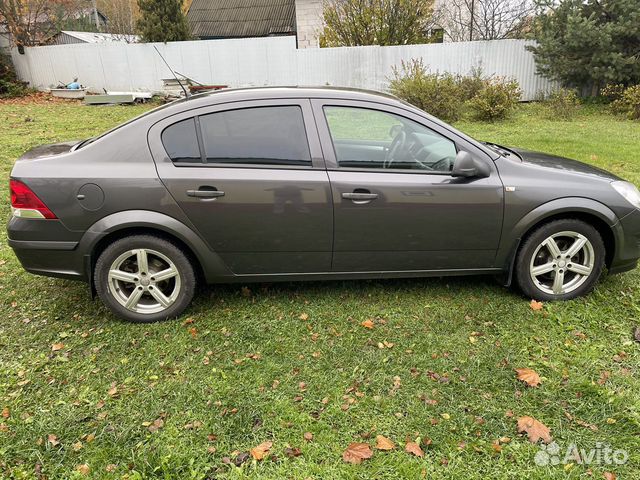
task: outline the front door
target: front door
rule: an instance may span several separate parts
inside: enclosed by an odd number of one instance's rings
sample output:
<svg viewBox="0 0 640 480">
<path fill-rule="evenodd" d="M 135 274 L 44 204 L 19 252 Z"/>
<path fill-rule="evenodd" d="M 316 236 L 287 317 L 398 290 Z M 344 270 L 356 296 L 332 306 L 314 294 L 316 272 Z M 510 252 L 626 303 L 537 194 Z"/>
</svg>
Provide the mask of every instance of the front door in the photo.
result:
<svg viewBox="0 0 640 480">
<path fill-rule="evenodd" d="M 324 165 L 309 100 L 294 100 L 238 102 L 200 109 L 165 120 L 150 131 L 150 140 L 157 140 L 152 146 L 160 177 L 175 200 L 211 247 L 235 274 L 330 272 L 333 218 L 329 181 Z"/>
<path fill-rule="evenodd" d="M 366 102 L 342 102 L 317 100 L 314 105 L 333 194 L 334 210 L 334 271 L 406 271 L 477 269 L 492 268 L 501 233 L 503 209 L 503 186 L 493 165 L 489 178 L 467 179 L 455 178 L 450 175 L 457 152 L 460 148 L 471 149 L 464 139 L 408 111 Z"/>
</svg>

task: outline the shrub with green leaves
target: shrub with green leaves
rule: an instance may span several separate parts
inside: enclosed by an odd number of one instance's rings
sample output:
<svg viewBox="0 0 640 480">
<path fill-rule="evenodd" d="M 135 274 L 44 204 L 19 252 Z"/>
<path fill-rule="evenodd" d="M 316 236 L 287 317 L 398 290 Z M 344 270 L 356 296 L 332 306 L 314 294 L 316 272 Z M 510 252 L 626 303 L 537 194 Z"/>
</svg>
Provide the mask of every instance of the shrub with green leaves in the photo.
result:
<svg viewBox="0 0 640 480">
<path fill-rule="evenodd" d="M 462 91 L 464 101 L 470 100 L 478 94 L 486 85 L 489 80 L 484 76 L 481 68 L 474 67 L 471 70 L 470 74 L 463 76 L 457 76 L 456 79 Z"/>
<path fill-rule="evenodd" d="M 477 93 L 468 103 L 473 117 L 480 120 L 487 120 L 491 121 L 503 119 L 509 116 L 515 109 L 520 99 L 521 93 L 518 83 L 514 80 L 508 80 L 502 77 L 497 77 L 486 81 L 484 88 Z"/>
<path fill-rule="evenodd" d="M 400 69 L 394 67 L 389 89 L 392 94 L 445 121 L 450 122 L 458 120 L 462 113 L 464 98 L 459 81 L 451 74 L 428 73 L 426 67 L 421 59 L 414 59 L 409 62 L 402 62 Z"/>
<path fill-rule="evenodd" d="M 611 107 L 614 112 L 625 115 L 628 119 L 635 120 L 640 120 L 640 84 L 626 88 L 617 99 L 612 102 Z"/>
<path fill-rule="evenodd" d="M 576 91 L 572 89 L 560 88 L 560 89 L 553 91 L 545 102 L 545 107 L 546 105 L 550 117 L 556 119 L 570 120 L 574 118 L 580 108 L 580 101 Z"/>
<path fill-rule="evenodd" d="M 16 74 L 9 56 L 3 53 L 0 53 L 0 98 L 10 98 L 24 95 L 29 92 L 24 83 L 19 80 Z"/>
</svg>

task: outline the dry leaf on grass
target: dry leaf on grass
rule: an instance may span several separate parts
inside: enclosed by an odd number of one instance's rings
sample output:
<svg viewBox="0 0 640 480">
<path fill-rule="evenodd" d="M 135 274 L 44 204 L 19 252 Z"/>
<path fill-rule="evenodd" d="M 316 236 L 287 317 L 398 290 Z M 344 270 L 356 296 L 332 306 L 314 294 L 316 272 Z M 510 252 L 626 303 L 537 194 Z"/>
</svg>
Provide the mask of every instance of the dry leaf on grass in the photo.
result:
<svg viewBox="0 0 640 480">
<path fill-rule="evenodd" d="M 392 450 L 396 448 L 396 445 L 391 440 L 386 437 L 381 435 L 377 435 L 376 438 L 376 444 L 375 448 L 379 450 Z"/>
<path fill-rule="evenodd" d="M 407 442 L 405 447 L 405 451 L 419 457 L 424 457 L 424 453 L 422 449 L 420 447 L 418 443 L 414 442 Z"/>
<path fill-rule="evenodd" d="M 543 309 L 543 303 L 532 299 L 530 303 L 530 308 L 534 311 L 539 311 Z"/>
<path fill-rule="evenodd" d="M 517 429 L 518 433 L 527 433 L 529 441 L 533 443 L 537 443 L 540 440 L 547 444 L 552 441 L 552 437 L 550 434 L 550 429 L 534 418 L 529 416 L 525 416 L 523 417 L 519 417 L 517 421 Z"/>
<path fill-rule="evenodd" d="M 272 442 L 266 441 L 251 449 L 250 452 L 251 456 L 256 460 L 261 460 L 267 455 L 273 444 Z"/>
<path fill-rule="evenodd" d="M 541 382 L 540 378 L 537 372 L 531 369 L 527 368 L 519 368 L 514 370 L 517 372 L 517 379 L 522 381 L 531 387 L 537 387 Z"/>
<path fill-rule="evenodd" d="M 366 328 L 371 329 L 374 327 L 374 323 L 373 320 L 369 319 L 367 319 L 361 323 L 362 326 Z"/>
<path fill-rule="evenodd" d="M 64 348 L 64 343 L 55 343 L 51 345 L 51 350 L 55 352 L 56 351 L 58 351 Z"/>
<path fill-rule="evenodd" d="M 86 464 L 81 464 L 76 467 L 76 471 L 80 472 L 83 475 L 88 475 L 90 472 L 90 467 Z"/>
<path fill-rule="evenodd" d="M 373 453 L 371 449 L 368 444 L 362 443 L 351 443 L 343 453 L 343 461 L 347 463 L 356 464 L 360 464 L 364 460 L 368 459 L 372 457 Z"/>
<path fill-rule="evenodd" d="M 616 480 L 617 477 L 616 474 L 611 472 L 605 471 L 603 474 L 604 479 L 607 480 Z"/>
<path fill-rule="evenodd" d="M 313 434 L 310 432 L 306 432 L 303 434 L 303 438 L 307 441 L 309 442 L 313 440 Z"/>
</svg>

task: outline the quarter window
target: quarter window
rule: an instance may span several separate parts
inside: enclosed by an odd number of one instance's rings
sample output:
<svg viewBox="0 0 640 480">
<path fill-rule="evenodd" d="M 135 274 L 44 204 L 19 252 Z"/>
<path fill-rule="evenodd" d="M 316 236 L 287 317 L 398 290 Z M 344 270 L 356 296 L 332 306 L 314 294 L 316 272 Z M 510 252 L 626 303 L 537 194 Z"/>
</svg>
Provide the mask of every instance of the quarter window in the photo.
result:
<svg viewBox="0 0 640 480">
<path fill-rule="evenodd" d="M 195 121 L 192 117 L 169 126 L 162 133 L 162 142 L 171 160 L 176 163 L 201 163 L 201 157 L 196 134 Z"/>
<path fill-rule="evenodd" d="M 206 163 L 272 165 L 311 165 L 311 159 L 301 108 L 296 106 L 279 106 L 275 107 L 261 107 L 233 110 L 199 116 Z"/>
<path fill-rule="evenodd" d="M 332 139 L 339 167 L 383 169 L 397 170 L 398 169 L 427 171 L 447 173 L 452 170 L 457 152 L 454 142 L 418 123 L 400 116 L 378 110 L 349 107 L 326 106 L 324 110 Z"/>
</svg>

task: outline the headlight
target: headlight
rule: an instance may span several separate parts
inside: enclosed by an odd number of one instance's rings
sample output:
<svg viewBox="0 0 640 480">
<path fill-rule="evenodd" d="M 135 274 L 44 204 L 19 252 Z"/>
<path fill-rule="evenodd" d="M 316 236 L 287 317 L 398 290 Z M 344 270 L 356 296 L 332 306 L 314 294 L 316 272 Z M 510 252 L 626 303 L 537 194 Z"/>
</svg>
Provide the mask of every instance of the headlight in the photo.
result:
<svg viewBox="0 0 640 480">
<path fill-rule="evenodd" d="M 629 182 L 623 181 L 615 181 L 611 183 L 611 186 L 631 204 L 636 208 L 640 209 L 640 192 L 637 187 L 633 184 Z"/>
</svg>

